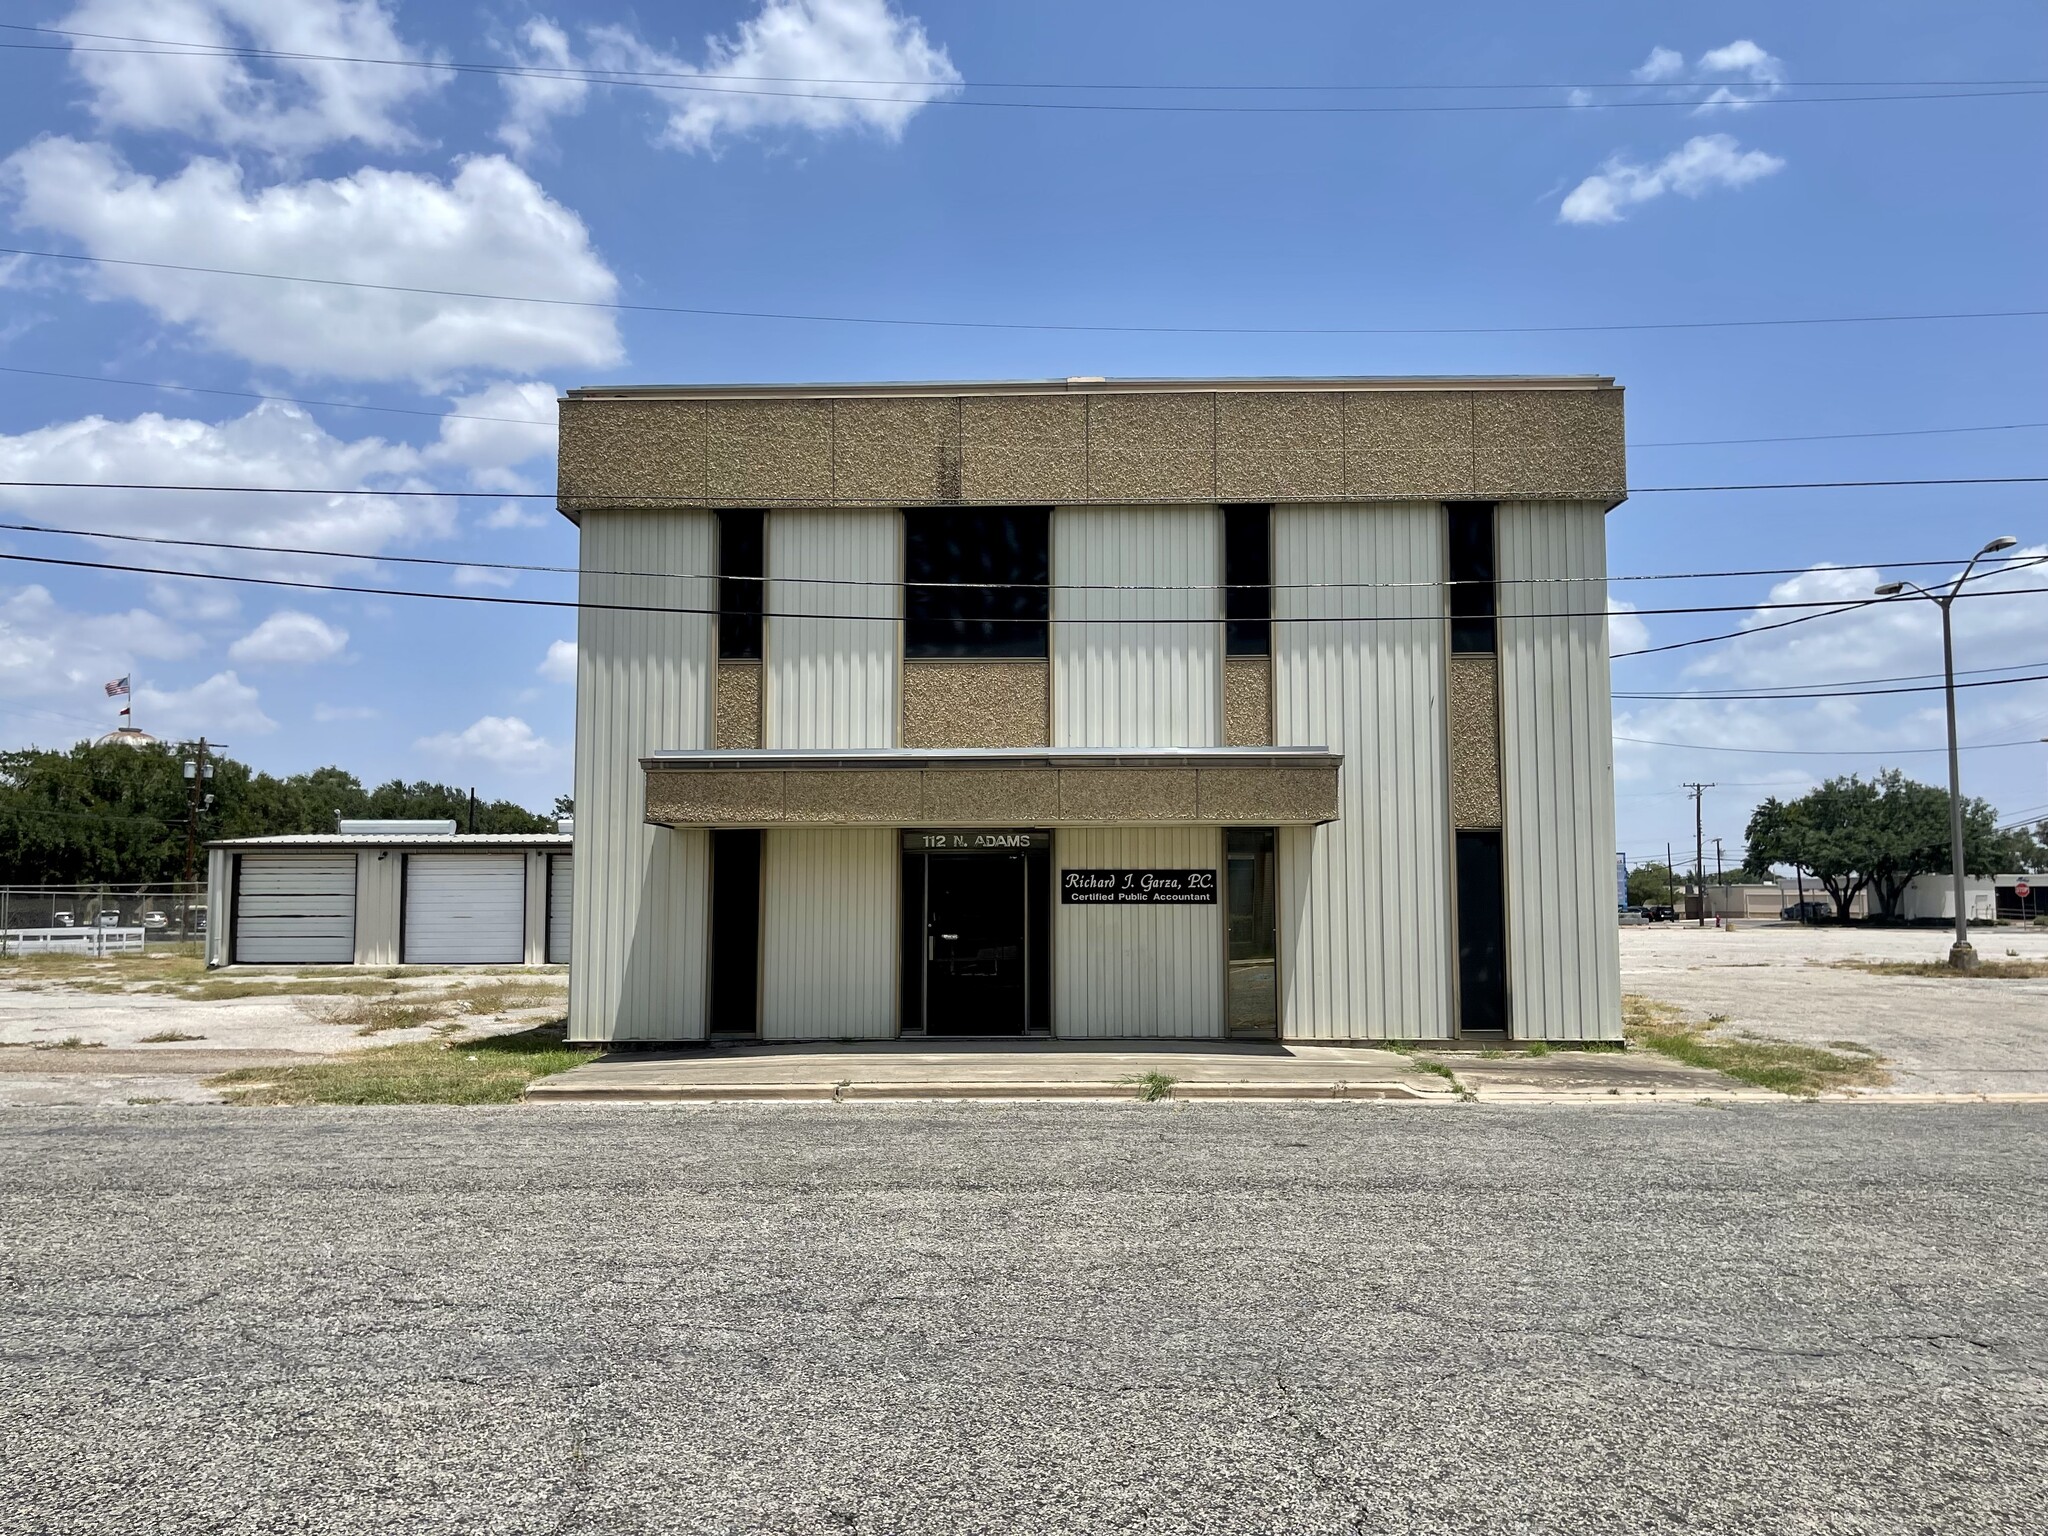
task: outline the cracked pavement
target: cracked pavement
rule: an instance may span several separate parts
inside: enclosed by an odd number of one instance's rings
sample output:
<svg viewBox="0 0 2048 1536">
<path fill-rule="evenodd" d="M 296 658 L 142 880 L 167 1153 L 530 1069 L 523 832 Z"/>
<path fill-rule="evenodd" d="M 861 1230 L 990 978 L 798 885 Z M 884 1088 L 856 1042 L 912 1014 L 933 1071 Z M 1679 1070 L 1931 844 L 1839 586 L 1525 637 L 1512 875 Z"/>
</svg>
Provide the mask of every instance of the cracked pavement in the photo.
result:
<svg viewBox="0 0 2048 1536">
<path fill-rule="evenodd" d="M 2026 1108 L 1811 1105 L 1407 1109 L 1366 1103 L 739 1105 L 374 1110 L 42 1109 L 0 1115 L 0 1280 L 10 1300 L 0 1370 L 0 1532 L 1267 1532 L 2014 1531 L 2048 1523 L 2048 1111 Z"/>
</svg>

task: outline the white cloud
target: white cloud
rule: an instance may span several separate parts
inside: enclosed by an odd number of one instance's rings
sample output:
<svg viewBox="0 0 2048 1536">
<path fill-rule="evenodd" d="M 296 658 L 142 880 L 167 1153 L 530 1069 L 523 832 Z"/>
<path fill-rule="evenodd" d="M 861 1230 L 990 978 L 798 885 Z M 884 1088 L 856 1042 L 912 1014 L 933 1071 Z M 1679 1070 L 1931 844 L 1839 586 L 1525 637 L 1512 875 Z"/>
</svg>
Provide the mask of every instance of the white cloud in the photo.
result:
<svg viewBox="0 0 2048 1536">
<path fill-rule="evenodd" d="M 137 663 L 178 661 L 201 649 L 203 638 L 145 608 L 110 614 L 77 613 L 63 608 L 45 587 L 35 584 L 0 591 L 0 699 L 70 699 L 81 718 L 105 705 L 109 729 L 118 704 L 108 700 L 102 685 L 134 670 Z"/>
<path fill-rule="evenodd" d="M 497 131 L 497 138 L 522 160 L 533 155 L 546 145 L 550 123 L 554 117 L 572 115 L 583 108 L 590 88 L 584 79 L 528 75 L 506 75 L 501 78 L 507 101 L 507 112 Z M 564 30 L 550 19 L 534 16 L 519 30 L 519 45 L 508 51 L 516 64 L 544 70 L 574 71 L 581 68 Z"/>
<path fill-rule="evenodd" d="M 499 530 L 521 528 L 534 528 L 544 526 L 550 521 L 549 515 L 518 502 L 506 501 L 494 508 L 480 520 L 481 526 L 490 529 Z"/>
<path fill-rule="evenodd" d="M 545 679 L 552 682 L 572 685 L 576 679 L 577 645 L 573 640 L 556 640 L 551 643 L 543 660 L 536 670 Z"/>
<path fill-rule="evenodd" d="M 516 573 L 494 569 L 484 566 L 463 565 L 452 568 L 449 579 L 457 587 L 469 590 L 486 589 L 508 589 L 516 583 Z"/>
<path fill-rule="evenodd" d="M 382 149 L 404 147 L 413 139 L 396 115 L 410 102 L 444 83 L 446 76 L 432 70 L 308 58 L 253 59 L 216 51 L 120 48 L 89 40 L 71 55 L 71 67 L 91 87 L 90 107 L 103 129 L 174 130 L 233 146 L 293 155 L 347 140 Z M 66 30 L 204 44 L 209 50 L 237 49 L 389 60 L 422 59 L 398 36 L 393 17 L 381 0 L 83 0 L 58 24 Z"/>
<path fill-rule="evenodd" d="M 1698 108 L 1702 113 L 1722 108 L 1740 109 L 1759 99 L 1775 95 L 1783 86 L 1786 76 L 1783 61 L 1768 53 L 1752 40 L 1742 39 L 1706 52 L 1697 61 L 1697 79 L 1708 80 L 1729 76 L 1752 87 L 1746 91 L 1724 85 L 1717 88 Z"/>
<path fill-rule="evenodd" d="M 277 610 L 255 628 L 232 644 L 227 652 L 231 660 L 243 663 L 282 665 L 303 665 L 330 660 L 342 654 L 348 641 L 348 632 L 307 613 L 294 610 Z"/>
<path fill-rule="evenodd" d="M 1694 199 L 1715 188 L 1739 188 L 1784 168 L 1785 160 L 1761 150 L 1742 150 L 1729 134 L 1697 135 L 1654 166 L 1646 167 L 1615 155 L 1598 172 L 1584 179 L 1563 199 L 1558 216 L 1561 222 L 1576 224 L 1604 224 L 1620 222 L 1631 207 L 1657 199 L 1670 191 Z"/>
<path fill-rule="evenodd" d="M 414 748 L 447 761 L 479 763 L 514 771 L 537 771 L 554 767 L 562 756 L 560 748 L 534 732 L 528 724 L 517 716 L 484 716 L 460 732 L 447 732 L 417 740 Z"/>
<path fill-rule="evenodd" d="M 381 710 L 366 706 L 345 706 L 322 703 L 315 706 L 312 718 L 319 723 L 338 723 L 370 721 L 381 718 Z"/>
<path fill-rule="evenodd" d="M 1610 597 L 1609 604 L 1609 636 L 1610 652 L 1631 651 L 1646 647 L 1649 642 L 1649 630 L 1644 621 L 1635 615 L 1635 604 Z"/>
<path fill-rule="evenodd" d="M 1684 56 L 1679 51 L 1661 46 L 1654 46 L 1644 63 L 1632 72 L 1632 79 L 1645 83 L 1654 83 L 1675 79 L 1682 75 L 1684 68 Z"/>
<path fill-rule="evenodd" d="M 365 167 L 347 176 L 249 189 L 238 166 L 203 157 L 161 181 L 132 169 L 104 146 L 46 136 L 0 163 L 0 179 L 15 199 L 18 225 L 60 233 L 96 256 L 170 251 L 189 265 L 431 289 L 524 294 L 604 302 L 616 296 L 616 280 L 591 247 L 584 224 L 502 155 L 466 158 L 451 179 Z M 215 349 L 299 375 L 442 384 L 477 370 L 526 373 L 549 365 L 607 366 L 622 356 L 616 324 L 610 313 L 567 306 L 517 304 L 108 265 L 81 279 L 92 295 L 135 300 Z"/>
<path fill-rule="evenodd" d="M 458 414 L 443 418 L 438 442 L 426 452 L 427 460 L 467 467 L 476 483 L 495 490 L 523 490 L 528 484 L 512 470 L 517 466 L 555 453 L 557 389 L 543 381 L 503 382 L 452 400 L 451 409 Z"/>
<path fill-rule="evenodd" d="M 920 20 L 894 11 L 887 0 L 762 0 L 761 9 L 732 35 L 707 37 L 703 60 L 697 64 L 647 44 L 622 26 L 590 28 L 586 34 L 588 64 L 600 70 L 733 77 L 722 89 L 658 93 L 667 109 L 664 142 L 689 150 L 709 149 L 722 138 L 782 128 L 823 134 L 865 130 L 894 142 L 925 104 L 956 92 L 963 80 L 942 45 L 933 44 Z"/>
<path fill-rule="evenodd" d="M 165 690 L 138 683 L 134 693 L 136 723 L 158 736 L 187 738 L 199 735 L 220 736 L 232 733 L 263 735 L 276 730 L 276 723 L 262 711 L 257 690 L 242 682 L 234 671 L 228 669 L 184 690 Z"/>
<path fill-rule="evenodd" d="M 64 525 L 111 532 L 157 534 L 173 524 L 180 537 L 374 552 L 394 543 L 453 532 L 454 513 L 434 500 L 403 501 L 368 490 L 360 494 L 322 495 L 319 490 L 379 483 L 387 489 L 420 487 L 418 451 L 374 437 L 356 440 L 336 439 L 298 407 L 265 401 L 241 417 L 217 424 L 147 413 L 125 422 L 95 416 L 0 437 L 0 479 L 307 487 L 307 491 L 286 494 L 180 493 L 170 502 L 160 493 L 115 491 L 46 491 L 0 486 L 0 507 L 24 511 Z M 146 564 L 204 569 L 238 566 L 331 580 L 346 565 L 293 557 L 234 557 L 215 552 L 152 550 Z M 217 619 L 232 613 L 232 606 L 196 597 L 188 615 Z M 136 550 L 124 546 L 116 559 L 133 560 Z"/>
</svg>

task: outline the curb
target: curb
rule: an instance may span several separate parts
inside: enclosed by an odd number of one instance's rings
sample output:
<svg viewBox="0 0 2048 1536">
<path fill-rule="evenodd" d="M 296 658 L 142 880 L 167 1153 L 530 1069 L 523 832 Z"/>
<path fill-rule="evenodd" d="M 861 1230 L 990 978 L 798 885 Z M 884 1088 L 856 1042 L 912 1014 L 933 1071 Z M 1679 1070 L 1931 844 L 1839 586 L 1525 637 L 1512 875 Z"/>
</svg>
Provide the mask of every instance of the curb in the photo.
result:
<svg viewBox="0 0 2048 1536">
<path fill-rule="evenodd" d="M 764 1102 L 984 1100 L 1102 1100 L 1138 1102 L 1136 1084 L 1122 1082 L 987 1082 L 800 1084 L 789 1085 L 696 1083 L 606 1086 L 585 1084 L 550 1087 L 550 1078 L 529 1083 L 524 1096 L 529 1102 Z M 1176 1100 L 1338 1100 L 1428 1102 L 1456 1100 L 1453 1092 L 1431 1093 L 1387 1082 L 1270 1084 L 1214 1082 L 1174 1084 L 1164 1097 Z"/>
</svg>

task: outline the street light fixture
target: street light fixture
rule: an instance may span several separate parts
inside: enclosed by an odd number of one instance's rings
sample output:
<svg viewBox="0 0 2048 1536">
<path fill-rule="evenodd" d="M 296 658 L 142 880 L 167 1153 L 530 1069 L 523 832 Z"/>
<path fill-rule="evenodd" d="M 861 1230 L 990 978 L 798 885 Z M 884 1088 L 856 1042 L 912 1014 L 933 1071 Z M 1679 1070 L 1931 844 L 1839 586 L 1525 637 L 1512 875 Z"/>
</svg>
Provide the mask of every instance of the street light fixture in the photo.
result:
<svg viewBox="0 0 2048 1536">
<path fill-rule="evenodd" d="M 1965 881 L 1965 860 L 1953 659 L 1951 606 L 1981 558 L 2015 547 L 2018 541 L 2013 536 L 1998 536 L 1973 555 L 1962 573 L 1938 594 L 1909 581 L 1894 581 L 1876 586 L 1874 596 L 1889 599 L 1910 591 L 1935 603 L 1941 612 L 1947 721 L 1955 936 L 1950 955 L 1950 966 L 1960 970 L 1975 969 L 1978 956 L 1969 941 Z"/>
</svg>

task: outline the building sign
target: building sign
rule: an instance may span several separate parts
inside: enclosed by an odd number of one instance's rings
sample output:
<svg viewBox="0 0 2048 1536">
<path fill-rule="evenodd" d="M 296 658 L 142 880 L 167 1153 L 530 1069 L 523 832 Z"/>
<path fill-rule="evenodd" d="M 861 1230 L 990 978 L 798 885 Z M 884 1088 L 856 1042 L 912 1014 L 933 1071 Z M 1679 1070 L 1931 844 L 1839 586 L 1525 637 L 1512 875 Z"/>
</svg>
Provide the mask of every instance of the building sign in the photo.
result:
<svg viewBox="0 0 2048 1536">
<path fill-rule="evenodd" d="M 1214 905 L 1217 901 L 1217 876 L 1215 870 L 1153 870 L 1069 869 L 1061 872 L 1060 901 L 1064 904 L 1139 905 Z"/>
<path fill-rule="evenodd" d="M 1049 832 L 999 829 L 925 830 L 903 830 L 901 844 L 903 851 L 914 853 L 950 852 L 1009 852 L 1048 848 L 1052 839 Z"/>
</svg>

